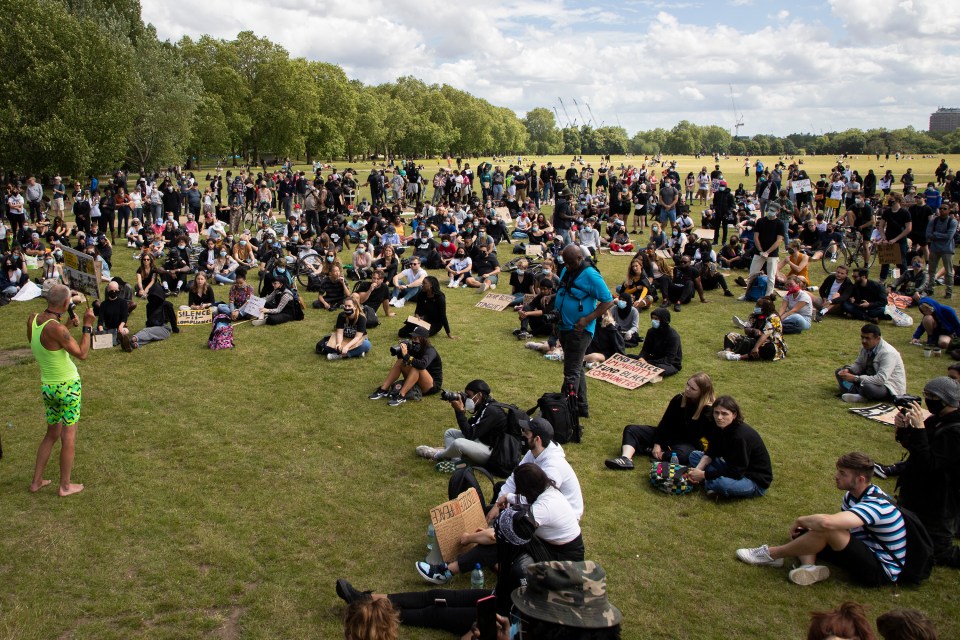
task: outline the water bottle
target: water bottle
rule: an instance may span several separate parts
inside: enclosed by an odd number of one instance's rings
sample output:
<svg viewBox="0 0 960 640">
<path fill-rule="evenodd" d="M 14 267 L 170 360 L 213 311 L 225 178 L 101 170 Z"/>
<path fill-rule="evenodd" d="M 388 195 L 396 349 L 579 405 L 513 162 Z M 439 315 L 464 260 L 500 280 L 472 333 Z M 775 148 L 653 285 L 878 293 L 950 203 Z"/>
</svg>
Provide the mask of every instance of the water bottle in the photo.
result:
<svg viewBox="0 0 960 640">
<path fill-rule="evenodd" d="M 471 574 L 471 588 L 476 589 L 482 589 L 484 586 L 484 574 L 481 568 L 480 563 L 477 563 L 474 569 Z"/>
<path fill-rule="evenodd" d="M 670 460 L 671 465 L 678 465 L 679 461 L 678 456 L 676 452 L 672 452 Z"/>
<path fill-rule="evenodd" d="M 436 543 L 436 538 L 435 529 L 432 523 L 428 525 L 427 532 L 427 547 L 428 551 L 432 551 L 435 547 Z"/>
</svg>

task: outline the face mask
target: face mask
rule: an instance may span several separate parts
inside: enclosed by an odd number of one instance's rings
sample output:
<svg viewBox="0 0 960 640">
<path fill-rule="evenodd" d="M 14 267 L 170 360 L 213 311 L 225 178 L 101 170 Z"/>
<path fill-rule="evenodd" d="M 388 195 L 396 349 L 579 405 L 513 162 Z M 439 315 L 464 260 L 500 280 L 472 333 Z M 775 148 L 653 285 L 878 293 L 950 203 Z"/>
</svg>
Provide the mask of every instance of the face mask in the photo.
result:
<svg viewBox="0 0 960 640">
<path fill-rule="evenodd" d="M 300 231 L 306 231 L 307 229 L 307 227 L 305 226 L 301 226 L 299 227 Z"/>
<path fill-rule="evenodd" d="M 761 308 L 757 307 L 756 306 L 753 310 L 753 314 L 756 315 L 760 315 L 762 312 Z"/>
<path fill-rule="evenodd" d="M 626 301 L 622 300 L 618 300 L 617 303 L 617 307 L 622 310 L 627 308 L 627 304 Z"/>
<path fill-rule="evenodd" d="M 364 253 L 366 250 L 366 248 L 365 247 L 361 245 L 358 249 L 358 250 L 360 253 Z"/>
<path fill-rule="evenodd" d="M 441 243 L 444 248 L 446 248 L 450 246 L 450 245 L 449 241 L 444 241 Z"/>
<path fill-rule="evenodd" d="M 550 276 L 552 273 L 553 272 L 549 269 L 544 269 L 543 271 L 542 269 L 542 274 L 546 276 Z"/>
<path fill-rule="evenodd" d="M 525 274 L 525 270 L 523 269 L 517 269 L 516 272 L 518 276 L 522 276 Z"/>
<path fill-rule="evenodd" d="M 467 398 L 464 403 L 464 407 L 466 411 L 472 413 L 476 410 L 476 406 L 473 398 Z"/>
<path fill-rule="evenodd" d="M 227 239 L 228 242 L 232 243 L 234 240 L 234 238 L 232 236 L 228 236 Z"/>
<path fill-rule="evenodd" d="M 539 230 L 539 227 L 536 225 L 535 224 L 532 228 L 532 231 L 535 232 Z"/>
<path fill-rule="evenodd" d="M 656 318 L 652 318 L 651 321 L 651 327 L 654 329 L 659 329 L 661 325 L 660 320 Z"/>
<path fill-rule="evenodd" d="M 224 257 L 228 254 L 227 253 L 226 251 L 220 251 L 219 255 L 221 256 L 219 257 Z"/>
<path fill-rule="evenodd" d="M 792 285 L 787 288 L 788 293 L 793 294 L 795 294 L 799 292 L 801 288 L 797 285 Z"/>
<path fill-rule="evenodd" d="M 117 299 L 119 292 L 112 291 L 108 291 L 107 294 L 107 298 L 111 300 Z"/>
<path fill-rule="evenodd" d="M 334 257 L 332 256 L 327 256 L 326 259 L 328 263 L 332 263 L 334 261 Z"/>
<path fill-rule="evenodd" d="M 286 269 L 284 268 L 278 268 L 277 271 L 278 274 L 284 274 L 286 271 Z"/>
<path fill-rule="evenodd" d="M 937 398 L 925 398 L 925 402 L 929 411 L 935 416 L 939 414 L 945 407 L 945 403 L 941 399 Z"/>
<path fill-rule="evenodd" d="M 465 257 L 465 254 L 463 253 L 458 253 L 456 257 L 461 259 Z"/>
<path fill-rule="evenodd" d="M 769 219 L 776 219 L 777 215 L 777 211 L 767 211 L 765 216 Z"/>
<path fill-rule="evenodd" d="M 239 242 L 240 246 L 246 246 L 247 242 L 244 240 L 242 240 Z"/>
</svg>

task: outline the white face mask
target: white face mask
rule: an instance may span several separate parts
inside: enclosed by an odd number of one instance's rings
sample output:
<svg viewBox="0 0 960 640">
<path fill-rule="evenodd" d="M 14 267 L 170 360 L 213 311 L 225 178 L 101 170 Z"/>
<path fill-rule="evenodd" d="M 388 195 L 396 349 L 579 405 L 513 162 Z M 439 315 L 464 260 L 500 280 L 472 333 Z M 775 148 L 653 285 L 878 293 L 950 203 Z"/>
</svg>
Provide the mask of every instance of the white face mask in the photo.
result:
<svg viewBox="0 0 960 640">
<path fill-rule="evenodd" d="M 464 403 L 464 407 L 466 411 L 472 413 L 476 410 L 476 406 L 473 398 L 467 398 Z"/>
</svg>

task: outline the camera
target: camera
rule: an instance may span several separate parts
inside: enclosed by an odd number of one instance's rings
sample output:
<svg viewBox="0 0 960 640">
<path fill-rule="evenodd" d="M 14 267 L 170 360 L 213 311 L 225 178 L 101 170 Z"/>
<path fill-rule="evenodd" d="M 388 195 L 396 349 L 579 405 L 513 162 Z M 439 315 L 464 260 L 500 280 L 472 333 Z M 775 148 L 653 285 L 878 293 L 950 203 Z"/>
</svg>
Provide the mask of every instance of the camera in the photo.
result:
<svg viewBox="0 0 960 640">
<path fill-rule="evenodd" d="M 543 322 L 550 324 L 556 324 L 560 319 L 560 313 L 554 309 L 550 311 L 545 311 L 542 316 Z"/>
<path fill-rule="evenodd" d="M 894 403 L 901 413 L 906 413 L 912 403 L 922 404 L 922 400 L 920 397 L 911 395 L 899 395 L 894 397 Z"/>
<path fill-rule="evenodd" d="M 441 390 L 440 396 L 441 400 L 448 402 L 454 402 L 452 401 L 462 400 L 462 393 L 454 391 Z"/>
<path fill-rule="evenodd" d="M 408 352 L 411 350 L 412 345 L 411 341 L 407 340 L 403 340 L 398 344 L 390 347 L 390 354 L 398 358 L 402 356 L 401 345 L 406 345 Z"/>
</svg>

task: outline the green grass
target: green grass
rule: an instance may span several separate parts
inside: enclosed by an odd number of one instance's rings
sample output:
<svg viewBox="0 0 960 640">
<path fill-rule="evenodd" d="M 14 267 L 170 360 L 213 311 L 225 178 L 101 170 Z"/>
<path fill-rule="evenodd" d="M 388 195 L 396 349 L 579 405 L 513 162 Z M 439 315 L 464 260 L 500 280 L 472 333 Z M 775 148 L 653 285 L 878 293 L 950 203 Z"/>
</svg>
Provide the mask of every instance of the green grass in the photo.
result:
<svg viewBox="0 0 960 640">
<path fill-rule="evenodd" d="M 412 453 L 417 444 L 438 444 L 443 429 L 452 424 L 450 406 L 434 398 L 396 408 L 365 399 L 392 362 L 388 350 L 403 313 L 372 332 L 373 350 L 365 360 L 328 362 L 314 355 L 314 343 L 333 326 L 334 315 L 309 309 L 305 321 L 274 328 L 239 325 L 233 352 L 207 351 L 207 327 L 186 327 L 179 336 L 131 354 L 98 351 L 79 366 L 84 382 L 84 401 L 74 478 L 88 489 L 74 498 L 60 501 L 49 488 L 34 496 L 26 491 L 43 428 L 37 366 L 31 358 L 0 369 L 5 402 L 0 423 L 6 457 L 1 463 L 0 638 L 335 638 L 341 634 L 334 579 L 345 576 L 360 588 L 392 591 L 426 589 L 412 567 L 424 552 L 427 509 L 446 498 L 446 479 Z M 785 570 L 749 567 L 735 560 L 735 548 L 783 540 L 795 515 L 838 510 L 840 497 L 832 482 L 833 461 L 844 451 L 863 450 L 886 462 L 902 455 L 888 427 L 850 415 L 834 395 L 833 369 L 857 356 L 859 322 L 830 319 L 800 336 L 788 336 L 789 358 L 779 363 L 727 363 L 715 359 L 732 314 L 747 314 L 749 306 L 710 292 L 707 305 L 693 302 L 673 319 L 684 340 L 684 371 L 663 383 L 629 391 L 591 380 L 591 414 L 583 444 L 565 447 L 585 493 L 584 533 L 588 555 L 607 569 L 610 598 L 624 613 L 625 638 L 802 638 L 810 614 L 852 598 L 865 604 L 871 617 L 900 606 L 918 608 L 934 618 L 943 638 L 960 636 L 957 573 L 941 569 L 920 589 L 863 590 L 839 577 L 807 589 L 787 583 Z M 774 462 L 775 483 L 763 499 L 717 504 L 699 496 L 671 497 L 652 491 L 642 470 L 623 474 L 605 470 L 602 461 L 618 452 L 621 429 L 627 423 L 654 423 L 689 374 L 702 370 L 713 375 L 718 392 L 734 395 L 766 442 Z M 517 326 L 514 315 L 475 309 L 476 291 L 446 291 L 456 343 L 439 336 L 435 342 L 445 361 L 445 387 L 458 387 L 475 377 L 485 377 L 500 400 L 530 407 L 541 393 L 559 386 L 562 367 L 522 348 L 508 333 Z M 883 324 L 884 336 L 904 353 L 910 393 L 919 393 L 925 381 L 945 371 L 946 359 L 925 359 L 908 344 L 911 330 Z M 0 309 L 0 350 L 24 348 L 26 315 L 44 306 L 37 300 Z M 611 287 L 622 279 L 628 259 L 603 255 L 599 267 Z M 128 278 L 135 264 L 123 246 L 115 251 L 115 273 Z M 910 163 L 920 175 L 931 174 L 939 158 Z M 442 638 L 446 635 L 405 628 L 404 638 Z M 680 161 L 683 172 L 704 162 L 690 158 Z M 134 313 L 133 327 L 142 327 L 142 309 Z M 46 477 L 58 478 L 55 457 Z"/>
</svg>

